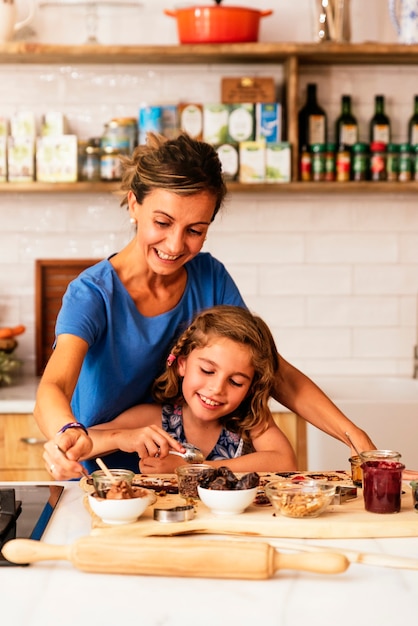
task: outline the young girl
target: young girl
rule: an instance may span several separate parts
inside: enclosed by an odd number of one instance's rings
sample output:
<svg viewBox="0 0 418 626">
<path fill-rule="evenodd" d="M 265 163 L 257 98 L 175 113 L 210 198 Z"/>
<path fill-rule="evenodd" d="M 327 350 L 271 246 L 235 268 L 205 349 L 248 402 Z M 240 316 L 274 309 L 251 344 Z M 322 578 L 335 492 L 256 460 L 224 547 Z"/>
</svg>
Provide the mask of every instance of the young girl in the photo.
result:
<svg viewBox="0 0 418 626">
<path fill-rule="evenodd" d="M 226 465 L 233 471 L 291 471 L 297 469 L 295 455 L 289 441 L 275 423 L 268 405 L 279 364 L 276 346 L 267 325 L 258 317 L 241 307 L 220 305 L 208 309 L 197 315 L 192 323 L 174 345 L 168 358 L 165 372 L 155 381 L 153 392 L 158 404 L 144 404 L 129 409 L 113 421 L 112 425 L 101 425 L 93 428 L 99 436 L 119 438 L 122 429 L 133 429 L 133 436 L 141 437 L 139 431 L 134 435 L 137 425 L 161 428 L 179 442 L 192 444 L 200 448 L 207 462 L 214 467 Z M 177 455 L 148 455 L 138 450 L 141 457 L 140 470 L 145 473 L 169 473 L 186 461 Z M 104 445 L 109 448 L 109 439 Z"/>
</svg>

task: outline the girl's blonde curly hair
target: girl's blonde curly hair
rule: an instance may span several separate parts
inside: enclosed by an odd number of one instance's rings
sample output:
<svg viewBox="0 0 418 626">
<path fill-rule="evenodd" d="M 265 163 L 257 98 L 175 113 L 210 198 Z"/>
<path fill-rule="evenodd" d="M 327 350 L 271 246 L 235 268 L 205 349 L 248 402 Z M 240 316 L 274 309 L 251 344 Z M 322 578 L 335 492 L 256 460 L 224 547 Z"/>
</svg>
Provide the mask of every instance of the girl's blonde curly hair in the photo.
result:
<svg viewBox="0 0 418 626">
<path fill-rule="evenodd" d="M 267 325 L 262 319 L 239 306 L 219 305 L 203 311 L 195 317 L 192 323 L 182 334 L 172 348 L 165 372 L 154 382 L 153 393 L 156 401 L 160 403 L 185 404 L 182 392 L 182 379 L 179 374 L 177 360 L 179 356 L 186 357 L 195 349 L 204 347 L 211 341 L 219 337 L 225 337 L 237 343 L 247 346 L 251 353 L 254 376 L 246 397 L 239 407 L 233 413 L 223 417 L 221 421 L 223 426 L 232 432 L 236 432 L 248 440 L 250 431 L 257 428 L 262 432 L 266 429 L 271 413 L 268 402 L 273 392 L 275 380 L 279 367 L 279 357 L 273 336 Z"/>
</svg>

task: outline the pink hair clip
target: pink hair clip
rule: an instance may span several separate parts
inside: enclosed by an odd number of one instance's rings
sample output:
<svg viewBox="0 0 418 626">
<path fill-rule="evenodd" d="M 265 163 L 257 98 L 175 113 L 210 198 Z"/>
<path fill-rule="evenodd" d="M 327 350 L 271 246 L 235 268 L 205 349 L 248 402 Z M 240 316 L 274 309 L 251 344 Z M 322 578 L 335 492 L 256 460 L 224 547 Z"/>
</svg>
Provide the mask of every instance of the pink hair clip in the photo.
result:
<svg viewBox="0 0 418 626">
<path fill-rule="evenodd" d="M 167 366 L 170 367 L 171 367 L 173 363 L 176 360 L 176 356 L 174 354 L 170 353 L 167 359 Z"/>
</svg>

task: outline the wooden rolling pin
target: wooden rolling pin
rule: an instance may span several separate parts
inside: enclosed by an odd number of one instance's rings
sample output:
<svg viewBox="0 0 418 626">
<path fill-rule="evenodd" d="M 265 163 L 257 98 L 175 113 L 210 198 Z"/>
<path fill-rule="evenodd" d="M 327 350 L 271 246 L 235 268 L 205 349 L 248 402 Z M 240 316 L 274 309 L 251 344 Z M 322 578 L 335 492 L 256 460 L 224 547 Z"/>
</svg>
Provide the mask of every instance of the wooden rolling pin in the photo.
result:
<svg viewBox="0 0 418 626">
<path fill-rule="evenodd" d="M 324 574 L 337 574 L 345 571 L 349 565 L 349 560 L 343 555 L 331 552 L 317 553 L 281 554 L 267 543 L 240 541 L 197 540 L 181 538 L 151 538 L 143 539 L 87 536 L 79 539 L 73 544 L 68 546 L 53 545 L 29 539 L 12 539 L 4 545 L 2 552 L 6 559 L 17 564 L 25 564 L 43 560 L 68 560 L 81 571 L 102 573 L 234 579 L 266 579 L 272 577 L 277 570 L 284 569 L 300 570 Z"/>
</svg>

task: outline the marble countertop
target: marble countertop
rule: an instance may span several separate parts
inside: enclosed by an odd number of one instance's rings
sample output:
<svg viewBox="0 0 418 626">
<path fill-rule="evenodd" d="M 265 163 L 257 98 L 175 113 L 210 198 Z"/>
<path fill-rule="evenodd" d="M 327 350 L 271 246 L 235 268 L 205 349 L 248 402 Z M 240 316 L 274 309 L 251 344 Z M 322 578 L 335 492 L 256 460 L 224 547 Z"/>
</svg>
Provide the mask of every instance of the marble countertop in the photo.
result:
<svg viewBox="0 0 418 626">
<path fill-rule="evenodd" d="M 233 580 L 91 573 L 82 572 L 66 560 L 37 562 L 27 567 L 0 567 L 0 584 L 3 613 L 12 619 L 13 626 L 72 626 L 76 623 L 105 625 L 142 623 L 151 626 L 210 626 L 227 623 L 250 626 L 298 626 L 305 624 L 316 626 L 338 620 L 339 626 L 352 626 L 353 622 L 391 626 L 395 623 L 409 624 L 416 621 L 416 591 L 418 584 L 418 570 L 392 568 L 353 563 L 341 574 L 327 575 L 291 570 L 281 570 L 268 580 Z M 65 488 L 61 501 L 50 522 L 43 540 L 48 544 L 69 545 L 90 533 L 91 519 L 83 503 L 83 494 L 77 482 L 64 483 Z M 407 538 L 369 539 L 296 540 L 307 544 L 412 558 L 418 556 L 418 537 Z M 281 543 L 280 552 L 290 552 L 295 540 L 288 539 L 289 550 Z M 216 536 L 213 540 L 234 540 L 228 537 Z M 274 540 L 263 539 L 273 544 Z"/>
<path fill-rule="evenodd" d="M 39 377 L 31 376 L 23 376 L 18 378 L 10 385 L 4 385 L 0 386 L 0 413 L 32 413 L 34 408 L 37 387 L 39 382 Z"/>
</svg>

